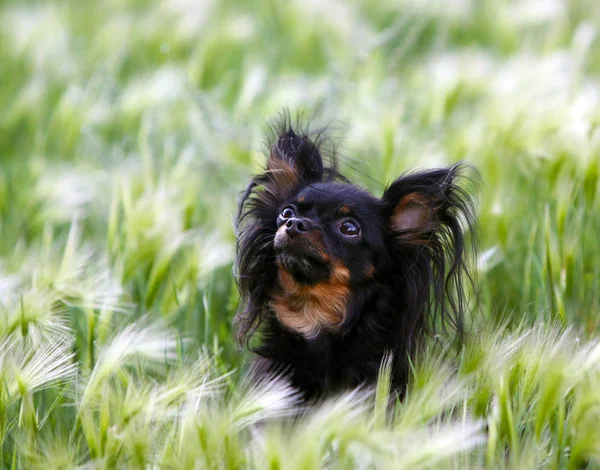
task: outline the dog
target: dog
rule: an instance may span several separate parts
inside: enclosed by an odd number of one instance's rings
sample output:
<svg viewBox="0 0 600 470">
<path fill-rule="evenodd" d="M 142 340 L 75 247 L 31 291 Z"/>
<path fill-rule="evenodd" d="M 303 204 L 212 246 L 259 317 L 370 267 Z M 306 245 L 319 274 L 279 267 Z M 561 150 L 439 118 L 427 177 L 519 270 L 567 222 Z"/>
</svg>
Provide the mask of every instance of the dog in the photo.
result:
<svg viewBox="0 0 600 470">
<path fill-rule="evenodd" d="M 446 331 L 451 327 L 459 341 L 463 336 L 468 282 L 473 283 L 465 248 L 474 238 L 474 204 L 465 187 L 470 166 L 465 164 L 404 174 L 391 183 L 380 198 L 353 184 L 339 172 L 335 151 L 324 153 L 324 132 L 309 132 L 307 127 L 285 116 L 271 130 L 266 169 L 254 177 L 241 197 L 236 220 L 236 273 L 241 302 L 235 321 L 239 345 L 246 344 L 256 355 L 254 370 L 261 374 L 286 371 L 292 384 L 308 401 L 377 381 L 381 361 L 392 354 L 392 388 L 401 395 L 409 378 L 410 363 L 427 336 L 433 335 L 439 326 Z"/>
</svg>

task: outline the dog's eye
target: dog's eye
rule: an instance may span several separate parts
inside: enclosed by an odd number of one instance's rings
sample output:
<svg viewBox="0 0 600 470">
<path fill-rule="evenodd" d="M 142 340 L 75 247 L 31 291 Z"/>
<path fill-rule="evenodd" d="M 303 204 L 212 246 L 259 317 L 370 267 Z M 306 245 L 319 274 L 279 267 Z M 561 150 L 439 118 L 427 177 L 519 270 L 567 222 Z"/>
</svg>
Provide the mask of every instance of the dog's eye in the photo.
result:
<svg viewBox="0 0 600 470">
<path fill-rule="evenodd" d="M 341 224 L 339 229 L 342 234 L 349 237 L 355 237 L 359 235 L 360 233 L 360 229 L 359 224 L 352 220 L 346 220 Z"/>
<path fill-rule="evenodd" d="M 293 208 L 288 206 L 289 207 L 286 207 L 281 211 L 280 216 L 283 219 L 288 219 L 294 217 L 296 214 Z"/>
</svg>

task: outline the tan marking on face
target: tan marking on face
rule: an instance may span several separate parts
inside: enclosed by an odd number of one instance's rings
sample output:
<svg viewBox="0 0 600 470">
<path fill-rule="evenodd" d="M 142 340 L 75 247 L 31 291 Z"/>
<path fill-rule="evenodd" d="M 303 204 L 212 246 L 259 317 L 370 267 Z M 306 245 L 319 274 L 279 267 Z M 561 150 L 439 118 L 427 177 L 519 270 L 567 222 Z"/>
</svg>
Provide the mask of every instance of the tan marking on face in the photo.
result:
<svg viewBox="0 0 600 470">
<path fill-rule="evenodd" d="M 272 298 L 271 305 L 279 321 L 288 328 L 308 338 L 314 338 L 321 330 L 336 331 L 345 319 L 347 312 L 347 305 L 350 294 L 350 272 L 342 263 L 336 262 L 333 266 L 330 279 L 313 285 L 304 285 L 296 282 L 292 275 L 280 266 L 278 276 L 280 291 Z"/>
<path fill-rule="evenodd" d="M 344 205 L 339 211 L 339 212 L 341 215 L 345 215 L 350 214 L 351 210 L 348 206 Z"/>
<path fill-rule="evenodd" d="M 372 278 L 374 276 L 375 272 L 375 267 L 373 264 L 369 264 L 366 269 L 365 273 L 368 278 Z"/>
<path fill-rule="evenodd" d="M 305 201 L 305 197 L 304 196 L 300 196 L 298 199 L 299 202 L 301 203 Z"/>
<path fill-rule="evenodd" d="M 280 241 L 287 236 L 286 233 L 286 228 L 285 224 L 282 224 L 277 230 L 274 239 L 276 243 Z"/>
</svg>

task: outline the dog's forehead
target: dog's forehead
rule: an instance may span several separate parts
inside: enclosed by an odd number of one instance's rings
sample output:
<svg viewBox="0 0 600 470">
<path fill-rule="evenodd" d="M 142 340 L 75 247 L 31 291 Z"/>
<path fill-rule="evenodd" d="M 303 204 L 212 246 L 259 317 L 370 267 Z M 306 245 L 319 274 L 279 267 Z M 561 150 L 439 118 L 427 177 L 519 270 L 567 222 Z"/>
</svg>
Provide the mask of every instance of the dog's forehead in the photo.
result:
<svg viewBox="0 0 600 470">
<path fill-rule="evenodd" d="M 351 213 L 374 210 L 379 200 L 366 191 L 349 184 L 337 183 L 318 183 L 313 185 L 305 187 L 298 193 L 296 198 L 298 203 L 307 207 L 315 208 L 320 212 L 344 212 Z"/>
</svg>

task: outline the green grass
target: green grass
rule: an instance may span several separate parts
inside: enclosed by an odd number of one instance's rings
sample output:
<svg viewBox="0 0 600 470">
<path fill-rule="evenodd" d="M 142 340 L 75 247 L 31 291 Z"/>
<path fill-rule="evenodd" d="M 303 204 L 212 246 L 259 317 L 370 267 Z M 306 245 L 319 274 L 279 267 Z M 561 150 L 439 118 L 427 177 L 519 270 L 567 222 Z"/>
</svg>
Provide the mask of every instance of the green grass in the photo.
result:
<svg viewBox="0 0 600 470">
<path fill-rule="evenodd" d="M 138 0 L 22 2 L 1 1 L 0 5 L 0 468 L 378 468 L 600 468 L 600 184 L 600 12 L 596 0 L 268 1 L 144 2 Z M 266 122 L 284 108 L 315 116 L 315 125 L 330 123 L 347 175 L 379 195 L 384 185 L 405 170 L 469 160 L 480 170 L 483 182 L 479 196 L 481 247 L 477 265 L 478 303 L 467 342 L 458 357 L 444 349 L 444 337 L 415 360 L 407 398 L 399 404 L 390 397 L 385 366 L 376 390 L 356 390 L 292 419 L 300 404 L 283 379 L 251 385 L 242 376 L 248 357 L 233 342 L 232 321 L 238 301 L 232 270 L 234 237 L 231 225 L 238 193 L 263 162 L 261 147 Z"/>
</svg>

